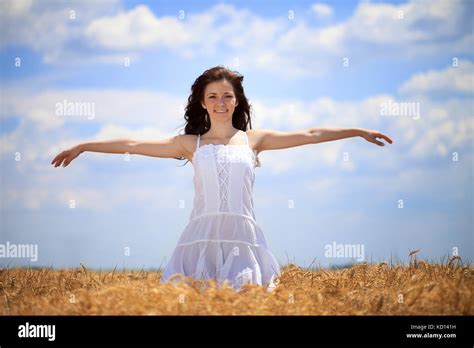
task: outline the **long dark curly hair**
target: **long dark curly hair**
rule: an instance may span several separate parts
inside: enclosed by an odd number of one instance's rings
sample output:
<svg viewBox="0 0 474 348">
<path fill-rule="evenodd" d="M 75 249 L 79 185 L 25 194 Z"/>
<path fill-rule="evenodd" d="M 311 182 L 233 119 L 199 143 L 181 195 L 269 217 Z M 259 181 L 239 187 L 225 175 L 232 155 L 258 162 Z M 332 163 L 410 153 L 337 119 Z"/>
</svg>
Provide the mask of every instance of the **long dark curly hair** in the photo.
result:
<svg viewBox="0 0 474 348">
<path fill-rule="evenodd" d="M 251 123 L 251 106 L 244 92 L 242 83 L 244 76 L 235 71 L 229 69 L 219 65 L 207 70 L 195 80 L 191 88 L 191 94 L 189 95 L 184 117 L 185 121 L 184 134 L 188 134 L 201 135 L 206 133 L 211 128 L 211 121 L 209 116 L 207 116 L 207 111 L 203 108 L 201 103 L 204 98 L 204 93 L 206 86 L 210 83 L 223 80 L 228 81 L 232 85 L 238 104 L 234 110 L 232 117 L 232 123 L 234 127 L 240 130 L 245 131 L 252 128 Z M 256 165 L 260 167 L 260 162 L 257 156 Z M 187 158 L 181 157 L 175 157 L 179 160 L 184 160 Z"/>
</svg>

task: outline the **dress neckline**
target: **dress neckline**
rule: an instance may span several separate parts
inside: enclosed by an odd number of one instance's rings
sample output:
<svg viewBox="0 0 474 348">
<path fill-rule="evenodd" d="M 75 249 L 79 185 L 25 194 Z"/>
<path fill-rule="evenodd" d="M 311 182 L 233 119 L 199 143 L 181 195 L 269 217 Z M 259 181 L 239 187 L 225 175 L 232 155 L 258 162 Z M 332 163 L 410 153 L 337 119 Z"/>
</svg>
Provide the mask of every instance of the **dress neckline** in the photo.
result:
<svg viewBox="0 0 474 348">
<path fill-rule="evenodd" d="M 202 146 L 208 145 L 221 146 L 228 146 L 239 145 L 237 146 L 244 145 L 249 145 L 249 143 L 248 136 L 246 131 L 241 131 L 244 133 L 245 139 L 245 144 L 215 144 L 211 143 L 207 144 L 203 144 Z M 201 147 L 201 134 L 198 134 L 197 139 L 197 143 L 196 141 L 197 148 L 200 147 Z"/>
<path fill-rule="evenodd" d="M 199 150 L 207 146 L 212 146 L 216 147 L 220 146 L 225 147 L 245 147 L 249 149 L 252 153 L 255 158 L 255 150 L 251 148 L 249 144 L 214 144 L 210 143 L 212 144 L 207 144 L 201 145 L 198 147 L 196 149 L 193 154 L 192 158 L 192 162 L 194 162 L 195 157 Z"/>
<path fill-rule="evenodd" d="M 225 146 L 223 147 L 232 146 L 248 146 L 248 144 L 214 144 L 210 143 L 208 144 L 202 144 L 202 145 L 200 144 L 198 148 L 201 148 L 207 146 Z"/>
</svg>

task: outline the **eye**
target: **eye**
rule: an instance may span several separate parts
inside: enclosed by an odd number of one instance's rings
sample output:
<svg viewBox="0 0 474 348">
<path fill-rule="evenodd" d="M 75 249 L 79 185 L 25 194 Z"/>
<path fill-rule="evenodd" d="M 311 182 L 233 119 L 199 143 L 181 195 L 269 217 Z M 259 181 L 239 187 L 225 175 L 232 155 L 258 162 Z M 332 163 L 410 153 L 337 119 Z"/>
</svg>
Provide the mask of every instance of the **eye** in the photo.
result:
<svg viewBox="0 0 474 348">
<path fill-rule="evenodd" d="M 233 96 L 231 95 L 226 95 L 225 98 L 233 98 Z M 213 95 L 211 96 L 208 97 L 210 98 L 215 98 L 215 96 Z"/>
</svg>

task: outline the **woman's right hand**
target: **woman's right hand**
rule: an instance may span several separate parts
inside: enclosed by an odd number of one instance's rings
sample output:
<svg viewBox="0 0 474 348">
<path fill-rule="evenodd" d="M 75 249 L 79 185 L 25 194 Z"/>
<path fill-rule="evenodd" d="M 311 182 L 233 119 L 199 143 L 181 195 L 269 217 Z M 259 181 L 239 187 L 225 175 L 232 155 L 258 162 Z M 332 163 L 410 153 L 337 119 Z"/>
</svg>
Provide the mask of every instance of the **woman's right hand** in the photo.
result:
<svg viewBox="0 0 474 348">
<path fill-rule="evenodd" d="M 51 163 L 55 167 L 61 166 L 61 162 L 64 168 L 65 167 L 73 160 L 82 153 L 80 146 L 75 146 L 67 150 L 63 151 L 55 157 Z"/>
</svg>

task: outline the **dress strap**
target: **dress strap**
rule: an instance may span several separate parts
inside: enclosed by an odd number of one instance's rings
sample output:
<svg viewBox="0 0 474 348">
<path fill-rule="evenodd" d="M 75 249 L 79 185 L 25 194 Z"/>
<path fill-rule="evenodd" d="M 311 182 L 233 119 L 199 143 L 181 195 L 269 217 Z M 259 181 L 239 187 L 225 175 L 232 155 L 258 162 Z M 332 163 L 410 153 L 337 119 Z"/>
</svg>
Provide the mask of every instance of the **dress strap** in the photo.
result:
<svg viewBox="0 0 474 348">
<path fill-rule="evenodd" d="M 196 151 L 199 147 L 200 141 L 200 134 L 198 134 L 196 145 Z"/>
<path fill-rule="evenodd" d="M 248 136 L 246 131 L 244 131 L 245 135 L 246 143 L 248 146 L 249 144 Z"/>
</svg>

